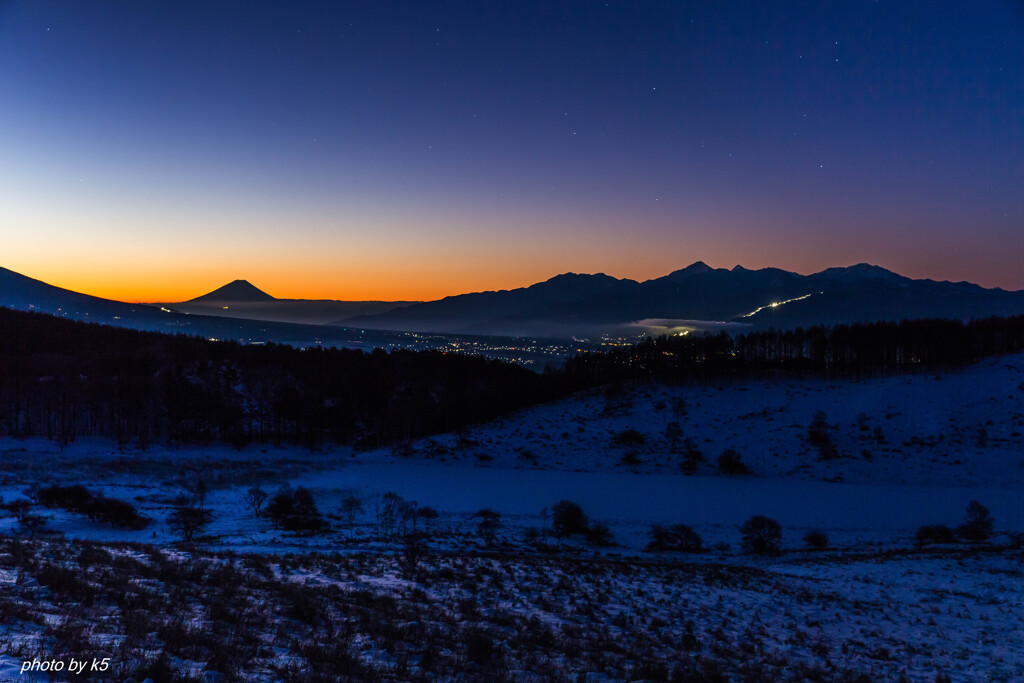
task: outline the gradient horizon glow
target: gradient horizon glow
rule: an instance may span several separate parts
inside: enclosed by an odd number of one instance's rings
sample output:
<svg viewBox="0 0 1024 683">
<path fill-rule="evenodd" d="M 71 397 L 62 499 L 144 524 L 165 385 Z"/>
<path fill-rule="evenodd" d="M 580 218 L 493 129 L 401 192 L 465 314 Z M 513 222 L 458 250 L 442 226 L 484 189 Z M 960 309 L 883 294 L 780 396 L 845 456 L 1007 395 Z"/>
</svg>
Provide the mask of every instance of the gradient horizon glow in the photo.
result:
<svg viewBox="0 0 1024 683">
<path fill-rule="evenodd" d="M 778 267 L 803 273 L 866 261 L 909 275 L 1024 290 L 1024 10 L 1018 2 L 714 2 L 176 2 L 0 0 L 0 265 L 61 287 L 128 301 L 182 301 L 243 277 L 278 298 L 421 300 L 465 292 L 520 287 L 570 270 L 649 280 L 702 259 L 714 267 Z"/>
</svg>

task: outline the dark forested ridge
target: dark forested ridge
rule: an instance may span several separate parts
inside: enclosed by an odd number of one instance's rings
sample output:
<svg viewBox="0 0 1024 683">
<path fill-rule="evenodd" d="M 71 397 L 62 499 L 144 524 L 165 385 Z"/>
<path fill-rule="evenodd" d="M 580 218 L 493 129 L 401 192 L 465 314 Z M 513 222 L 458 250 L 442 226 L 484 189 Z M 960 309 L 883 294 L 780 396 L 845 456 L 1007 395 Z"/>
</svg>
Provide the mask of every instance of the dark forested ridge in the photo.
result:
<svg viewBox="0 0 1024 683">
<path fill-rule="evenodd" d="M 128 330 L 0 308 L 0 435 L 21 436 L 42 435 L 66 444 L 79 436 L 107 436 L 124 443 L 201 443 L 217 440 L 242 445 L 253 441 L 298 443 L 314 446 L 324 441 L 370 446 L 454 429 L 550 398 L 551 381 L 519 366 L 471 356 L 430 352 L 322 349 L 302 350 L 282 345 L 255 346 Z"/>
<path fill-rule="evenodd" d="M 230 442 L 240 446 L 253 442 L 294 443 L 313 447 L 326 442 L 372 447 L 448 431 L 590 387 L 643 378 L 679 382 L 791 376 L 860 376 L 955 367 L 987 356 L 1024 350 L 1024 316 L 971 321 L 925 320 L 760 332 L 734 336 L 728 334 L 663 337 L 605 352 L 577 355 L 562 367 L 537 374 L 516 365 L 472 356 L 426 351 L 303 350 L 283 345 L 246 345 L 116 328 L 0 308 L 0 436 L 45 436 L 65 445 L 80 436 L 108 436 L 123 444 Z"/>
<path fill-rule="evenodd" d="M 727 333 L 650 338 L 636 345 L 599 353 L 580 354 L 567 363 L 565 371 L 578 384 L 646 377 L 669 381 L 696 379 L 718 380 L 788 375 L 805 375 L 830 377 L 865 376 L 961 366 L 987 356 L 1024 351 L 1024 316 L 986 318 L 969 322 L 934 319 L 869 323 L 765 331 L 732 336 Z"/>
</svg>

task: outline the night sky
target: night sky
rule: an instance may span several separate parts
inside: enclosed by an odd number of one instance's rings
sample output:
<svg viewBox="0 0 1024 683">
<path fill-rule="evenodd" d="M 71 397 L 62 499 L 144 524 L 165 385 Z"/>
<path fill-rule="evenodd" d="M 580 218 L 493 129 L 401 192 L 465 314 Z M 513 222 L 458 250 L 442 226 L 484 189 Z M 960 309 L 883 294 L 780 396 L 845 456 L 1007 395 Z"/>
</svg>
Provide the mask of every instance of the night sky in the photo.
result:
<svg viewBox="0 0 1024 683">
<path fill-rule="evenodd" d="M 570 270 L 648 280 L 702 259 L 715 267 L 779 267 L 804 273 L 866 261 L 915 277 L 971 281 L 1011 289 L 1024 289 L 1024 8 L 1018 1 L 742 2 L 196 2 L 0 1 L 0 265 L 75 290 L 124 300 L 181 301 L 242 277 L 280 298 L 425 299 L 469 291 L 518 287 Z"/>
</svg>

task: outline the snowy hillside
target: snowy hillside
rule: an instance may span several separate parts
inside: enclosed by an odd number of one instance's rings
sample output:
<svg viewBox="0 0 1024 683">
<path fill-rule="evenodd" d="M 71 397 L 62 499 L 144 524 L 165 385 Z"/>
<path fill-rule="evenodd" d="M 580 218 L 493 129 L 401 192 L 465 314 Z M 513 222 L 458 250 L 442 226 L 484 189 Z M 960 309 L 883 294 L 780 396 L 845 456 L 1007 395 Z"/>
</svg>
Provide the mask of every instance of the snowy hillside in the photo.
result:
<svg viewBox="0 0 1024 683">
<path fill-rule="evenodd" d="M 968 501 L 978 499 L 991 507 L 1005 530 L 1024 530 L 1024 509 L 1019 502 L 1024 476 L 1024 355 L 994 359 L 954 372 L 830 382 L 813 381 L 744 382 L 728 386 L 644 386 L 613 394 L 596 392 L 533 408 L 461 433 L 431 437 L 400 448 L 357 453 L 345 447 L 312 453 L 297 448 L 221 447 L 120 451 L 106 441 L 81 439 L 61 451 L 44 440 L 6 441 L 0 447 L 7 473 L 0 483 L 0 495 L 12 501 L 27 484 L 92 482 L 119 498 L 139 500 L 143 513 L 160 519 L 170 501 L 202 478 L 210 484 L 209 504 L 217 510 L 218 535 L 250 546 L 249 538 L 266 538 L 267 526 L 246 518 L 242 496 L 254 483 L 271 492 L 284 483 L 310 488 L 328 511 L 353 491 L 371 502 L 388 490 L 457 517 L 488 507 L 534 524 L 540 511 L 561 499 L 577 500 L 594 518 L 609 521 L 631 548 L 642 548 L 647 524 L 685 521 L 717 540 L 729 541 L 739 523 L 751 515 L 765 512 L 794 527 L 823 527 L 855 540 L 904 538 L 924 523 L 957 524 Z M 719 456 L 732 448 L 750 473 L 730 476 L 719 471 Z M 809 430 L 819 410 L 826 416 L 824 431 L 831 450 L 815 444 Z M 141 533 L 94 530 L 88 535 L 144 541 Z M 157 536 L 169 542 L 173 537 L 158 530 Z M 59 514 L 53 525 L 64 528 Z M 689 457 L 692 472 L 683 473 Z"/>
<path fill-rule="evenodd" d="M 575 396 L 466 430 L 377 451 L 223 446 L 121 450 L 106 440 L 80 439 L 62 449 L 43 439 L 2 441 L 0 492 L 8 514 L 0 517 L 0 611 L 16 618 L 0 627 L 6 673 L 55 642 L 65 652 L 114 651 L 116 641 L 132 646 L 119 662 L 118 681 L 167 667 L 181 675 L 213 670 L 233 680 L 290 680 L 288 670 L 348 671 L 327 680 L 406 680 L 427 674 L 471 680 L 548 680 L 585 671 L 591 680 L 766 677 L 770 680 L 1017 680 L 1023 676 L 1019 533 L 1024 530 L 1024 355 L 992 359 L 958 371 L 831 382 L 800 380 L 746 382 L 723 386 L 639 386 Z M 151 522 L 143 529 L 117 528 L 76 511 L 43 506 L 39 487 L 85 483 L 96 497 L 127 502 Z M 254 487 L 268 494 L 306 489 L 322 515 L 322 527 L 290 532 L 246 501 Z M 972 499 L 991 510 L 994 532 L 982 542 L 919 535 L 920 527 L 957 529 Z M 741 528 L 757 514 L 779 522 L 778 553 L 753 553 Z M 650 547 L 656 525 L 687 525 L 700 539 L 692 552 Z M 556 532 L 552 511 L 565 500 L 577 502 L 588 518 L 586 534 Z M 188 505 L 204 509 L 210 520 L 185 544 L 175 513 Z M 187 595 L 187 627 L 153 607 Z M 730 448 L 745 467 L 748 474 L 723 474 L 718 458 Z M 224 627 L 225 614 L 245 614 L 254 638 Z M 64 620 L 67 603 L 91 604 L 87 614 Z M 123 604 L 109 597 L 126 585 L 134 597 Z"/>
<path fill-rule="evenodd" d="M 1 608 L 8 617 L 1 629 L 8 654 L 0 663 L 0 681 L 23 681 L 18 666 L 38 653 L 57 660 L 110 657 L 110 675 L 88 680 L 234 680 L 403 681 L 418 680 L 513 681 L 624 680 L 939 681 L 1019 680 L 1024 674 L 1020 653 L 1023 633 L 1018 561 L 996 556 L 937 555 L 927 558 L 854 561 L 837 572 L 833 562 L 757 569 L 676 565 L 659 566 L 544 558 L 425 556 L 412 567 L 402 557 L 317 555 L 262 557 L 117 546 L 95 547 L 48 541 L 29 544 L 0 540 Z"/>
<path fill-rule="evenodd" d="M 962 370 L 859 380 L 777 380 L 713 386 L 644 386 L 613 395 L 594 393 L 535 408 L 473 430 L 467 435 L 427 440 L 414 445 L 418 458 L 475 462 L 492 467 L 537 468 L 577 471 L 623 471 L 677 474 L 687 438 L 705 456 L 694 474 L 717 475 L 716 460 L 725 449 L 735 449 L 754 476 L 828 480 L 855 483 L 906 483 L 916 485 L 961 485 L 1013 487 L 1024 485 L 1024 354 L 987 360 Z M 823 411 L 837 452 L 826 459 L 808 439 L 808 430 L 818 410 Z M 671 422 L 678 422 L 677 446 L 672 447 Z M 630 429 L 640 435 L 619 437 Z"/>
</svg>

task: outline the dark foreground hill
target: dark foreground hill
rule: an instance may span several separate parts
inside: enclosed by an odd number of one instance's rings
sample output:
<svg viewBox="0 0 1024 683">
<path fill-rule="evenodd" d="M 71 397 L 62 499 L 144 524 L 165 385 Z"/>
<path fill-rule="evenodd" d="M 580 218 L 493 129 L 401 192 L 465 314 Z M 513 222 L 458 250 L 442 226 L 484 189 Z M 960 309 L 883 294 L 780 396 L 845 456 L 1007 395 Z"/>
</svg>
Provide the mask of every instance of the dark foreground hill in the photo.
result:
<svg viewBox="0 0 1024 683">
<path fill-rule="evenodd" d="M 313 446 L 325 441 L 368 446 L 394 442 L 435 432 L 451 431 L 551 397 L 549 380 L 517 365 L 467 355 L 403 351 L 365 353 L 346 349 L 300 349 L 282 345 L 253 346 L 115 328 L 0 308 L 0 436 L 45 436 L 65 444 L 80 436 L 106 436 L 125 443 L 226 441 L 241 445 L 254 441 L 298 443 Z"/>
<path fill-rule="evenodd" d="M 231 442 L 240 446 L 254 441 L 296 443 L 314 447 L 326 442 L 372 447 L 454 430 L 581 389 L 627 381 L 724 382 L 751 377 L 865 375 L 924 370 L 961 365 L 989 355 L 1024 350 L 1024 316 L 973 321 L 927 320 L 750 333 L 663 337 L 601 353 L 582 353 L 563 367 L 538 374 L 513 364 L 435 351 L 372 351 L 315 348 L 307 350 L 276 344 L 257 346 L 129 330 L 0 308 L 0 436 L 44 436 L 65 444 L 80 436 L 104 436 L 125 444 Z"/>
</svg>

